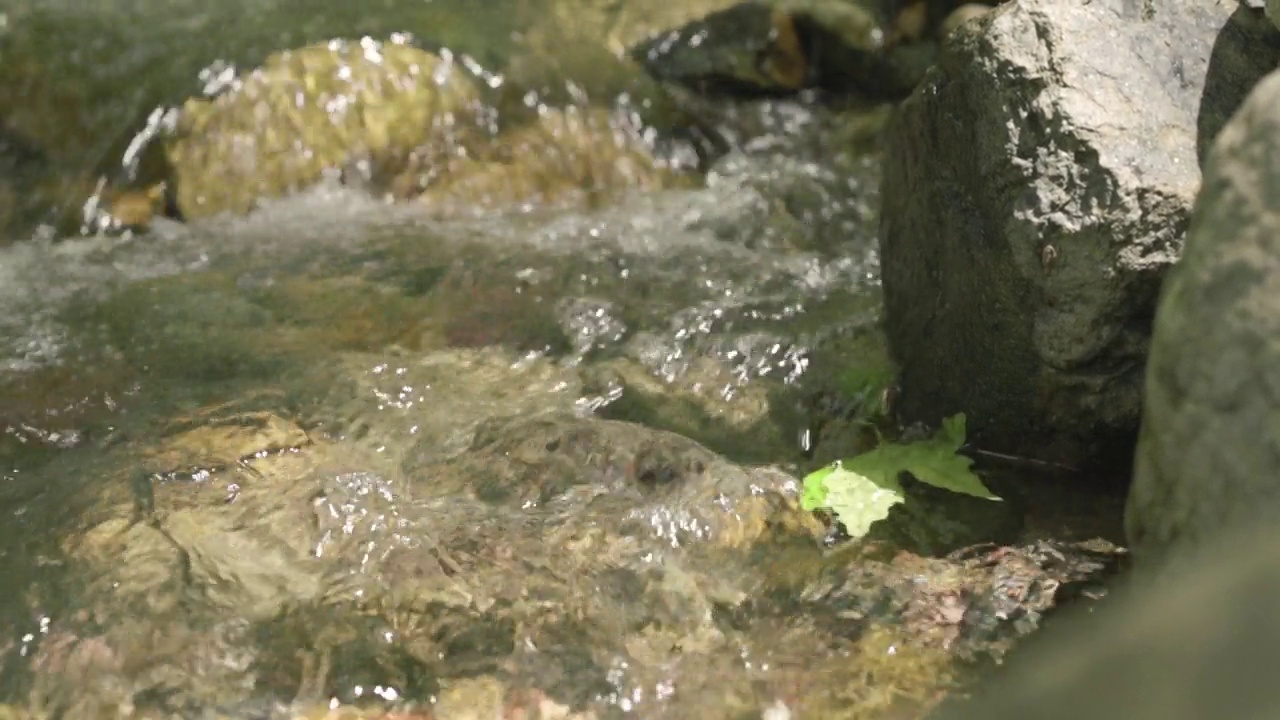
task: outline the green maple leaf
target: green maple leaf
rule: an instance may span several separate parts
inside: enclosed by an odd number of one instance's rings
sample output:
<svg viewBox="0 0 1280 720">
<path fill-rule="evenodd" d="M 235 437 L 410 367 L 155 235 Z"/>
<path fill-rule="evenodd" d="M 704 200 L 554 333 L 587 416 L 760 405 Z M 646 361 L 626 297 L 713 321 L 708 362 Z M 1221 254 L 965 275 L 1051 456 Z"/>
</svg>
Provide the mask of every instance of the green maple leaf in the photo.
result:
<svg viewBox="0 0 1280 720">
<path fill-rule="evenodd" d="M 887 516 L 893 505 L 904 500 L 904 493 L 897 479 L 902 472 L 909 472 L 920 481 L 950 491 L 998 501 L 999 497 L 990 492 L 972 470 L 972 459 L 957 453 L 965 441 L 965 417 L 961 414 L 945 419 L 940 430 L 930 439 L 906 444 L 887 443 L 851 459 L 839 462 L 811 473 L 803 480 L 802 507 L 807 510 L 827 508 L 835 514 L 851 536 L 857 537 L 865 533 L 872 523 Z"/>
<path fill-rule="evenodd" d="M 825 484 L 828 477 L 841 467 L 841 463 L 837 462 L 810 473 L 802 480 L 801 506 L 806 512 L 828 507 L 827 502 L 828 491 Z"/>
<path fill-rule="evenodd" d="M 958 414 L 943 421 L 942 428 L 929 439 L 912 443 L 883 445 L 850 461 L 846 461 L 845 466 L 854 471 L 868 474 L 872 472 L 891 473 L 894 478 L 902 471 L 909 472 L 920 481 L 950 491 L 996 501 L 1001 499 L 992 493 L 972 470 L 973 459 L 958 453 L 966 442 L 965 415 Z"/>
<path fill-rule="evenodd" d="M 829 468 L 821 483 L 822 501 L 817 507 L 825 507 L 832 511 L 851 537 L 859 537 L 866 534 L 874 523 L 888 516 L 892 507 L 904 500 L 904 492 L 895 479 L 885 483 L 849 470 L 837 463 Z"/>
</svg>

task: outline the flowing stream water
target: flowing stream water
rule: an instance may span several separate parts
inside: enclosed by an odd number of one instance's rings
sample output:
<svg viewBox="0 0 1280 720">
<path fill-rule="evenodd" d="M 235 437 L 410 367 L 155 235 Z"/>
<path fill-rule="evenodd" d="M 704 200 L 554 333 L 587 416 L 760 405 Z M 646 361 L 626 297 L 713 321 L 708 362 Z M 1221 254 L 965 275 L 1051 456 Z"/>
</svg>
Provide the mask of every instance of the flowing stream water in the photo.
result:
<svg viewBox="0 0 1280 720">
<path fill-rule="evenodd" d="M 404 34 L 470 58 L 487 72 L 544 78 L 544 94 L 611 103 L 618 87 L 590 71 L 602 42 L 662 13 L 641 3 L 558 0 L 193 1 L 185 0 L 2 0 L 0 13 L 0 202 L 8 194 L 14 233 L 0 253 L 0 699 L 1 717 L 347 717 L 410 701 L 405 717 L 611 717 L 914 717 L 960 676 L 941 645 L 909 649 L 873 619 L 888 614 L 891 581 L 824 549 L 821 523 L 795 506 L 797 479 L 817 461 L 833 459 L 813 410 L 845 366 L 882 362 L 876 241 L 877 161 L 845 131 L 864 117 L 784 99 L 742 102 L 751 138 L 713 163 L 694 186 L 628 194 L 600 205 L 446 219 L 330 182 L 249 213 L 184 223 L 160 217 L 145 231 L 89 236 L 73 232 L 100 182 L 128 183 L 137 169 L 131 147 L 154 109 L 180 104 L 231 68 L 253 67 L 274 51 L 336 38 Z M 928 585 L 924 568 L 883 572 Z M 561 38 L 552 57 L 529 37 Z"/>
</svg>

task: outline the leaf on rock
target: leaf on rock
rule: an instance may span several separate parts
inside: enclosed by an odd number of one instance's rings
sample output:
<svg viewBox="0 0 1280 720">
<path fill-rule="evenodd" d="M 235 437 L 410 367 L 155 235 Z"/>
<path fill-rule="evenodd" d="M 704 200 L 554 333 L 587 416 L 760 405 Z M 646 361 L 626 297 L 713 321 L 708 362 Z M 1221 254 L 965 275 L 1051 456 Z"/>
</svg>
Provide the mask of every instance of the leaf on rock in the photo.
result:
<svg viewBox="0 0 1280 720">
<path fill-rule="evenodd" d="M 841 466 L 838 462 L 808 474 L 802 482 L 801 506 L 803 510 L 811 512 L 821 508 L 827 508 L 827 489 L 825 485 L 825 479 Z"/>
<path fill-rule="evenodd" d="M 839 519 L 850 537 L 860 537 L 866 534 L 874 523 L 887 517 L 892 507 L 904 500 L 904 493 L 895 479 L 890 486 L 842 467 L 837 467 L 825 477 L 826 504 Z"/>
<path fill-rule="evenodd" d="M 801 506 L 808 511 L 826 507 L 835 514 L 852 537 L 864 535 L 873 523 L 887 516 L 893 505 L 903 501 L 904 494 L 897 477 L 903 472 L 909 472 L 920 481 L 948 491 L 999 501 L 999 497 L 990 492 L 972 470 L 972 459 L 957 453 L 965 441 L 965 416 L 958 414 L 944 421 L 941 429 L 931 439 L 905 444 L 887 443 L 848 460 L 838 462 L 809 474 L 804 480 Z"/>
<path fill-rule="evenodd" d="M 897 447 L 903 451 L 902 468 L 921 481 L 943 489 L 980 498 L 998 501 L 1002 500 L 990 491 L 972 470 L 973 459 L 957 453 L 966 442 L 965 417 L 962 413 L 943 420 L 941 429 L 930 439 Z"/>
</svg>

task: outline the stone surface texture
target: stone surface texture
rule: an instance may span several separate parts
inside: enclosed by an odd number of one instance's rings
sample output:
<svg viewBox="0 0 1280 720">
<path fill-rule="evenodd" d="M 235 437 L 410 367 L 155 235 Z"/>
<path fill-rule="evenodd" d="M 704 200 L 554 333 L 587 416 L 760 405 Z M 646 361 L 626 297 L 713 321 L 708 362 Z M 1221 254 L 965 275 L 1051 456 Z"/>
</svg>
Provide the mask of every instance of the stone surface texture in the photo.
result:
<svg viewBox="0 0 1280 720">
<path fill-rule="evenodd" d="M 1194 548 L 1254 517 L 1275 511 L 1280 499 L 1280 333 L 1280 73 L 1273 73 L 1256 88 L 1246 103 L 1219 136 L 1209 160 L 1182 261 L 1170 275 L 1159 306 L 1147 378 L 1147 399 L 1126 520 L 1127 532 L 1139 559 L 1154 559 L 1182 546 Z"/>
<path fill-rule="evenodd" d="M 1163 275 L 1179 256 L 1200 176 L 1198 151 L 1257 79 L 1276 64 L 1272 47 L 1255 45 L 1252 54 L 1235 51 L 1258 33 L 1258 13 L 1232 4 L 1186 0 L 1095 0 L 1089 3 L 1019 0 L 970 23 L 947 43 L 938 65 L 890 124 L 886 149 L 881 243 L 888 335 L 901 370 L 903 419 L 933 421 L 961 410 L 968 413 L 972 438 L 981 447 L 1079 467 L 1108 468 L 1126 476 L 1141 414 L 1143 376 L 1154 309 Z"/>
<path fill-rule="evenodd" d="M 1280 687 L 1274 682 L 1274 669 L 1280 661 L 1280 615 L 1273 611 L 1280 586 L 1280 546 L 1272 529 L 1265 526 L 1235 537 L 1151 586 L 1105 599 L 1098 608 L 1065 618 L 1031 641 L 1026 653 L 1007 663 L 1008 671 L 970 703 L 961 703 L 930 716 L 931 720 L 1074 720 L 1081 717 L 1093 720 L 1199 720 L 1203 718 L 1270 718 L 1280 701 Z"/>
</svg>

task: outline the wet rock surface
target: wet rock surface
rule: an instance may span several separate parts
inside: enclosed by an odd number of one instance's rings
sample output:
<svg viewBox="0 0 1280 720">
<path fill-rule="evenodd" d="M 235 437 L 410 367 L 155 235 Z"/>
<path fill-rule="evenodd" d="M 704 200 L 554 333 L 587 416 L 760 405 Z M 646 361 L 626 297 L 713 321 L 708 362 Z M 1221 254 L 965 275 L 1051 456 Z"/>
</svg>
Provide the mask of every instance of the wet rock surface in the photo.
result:
<svg viewBox="0 0 1280 720">
<path fill-rule="evenodd" d="M 931 420 L 963 409 L 974 418 L 973 436 L 982 446 L 1069 465 L 1126 469 L 1138 423 L 1150 325 L 1161 277 L 1178 256 L 1198 183 L 1197 143 L 1234 109 L 1233 90 L 1247 87 L 1276 63 L 1272 48 L 1264 41 L 1237 55 L 1225 51 L 1242 31 L 1231 3 L 1178 2 L 1158 5 L 1113 1 L 1082 5 L 1025 1 L 1003 5 L 950 39 L 926 85 L 904 103 L 887 133 L 881 239 L 888 335 L 902 374 L 904 417 Z"/>
<path fill-rule="evenodd" d="M 897 18 L 885 16 L 886 5 L 838 0 L 773 0 L 740 2 L 652 38 L 628 50 L 655 77 L 714 93 L 792 93 L 808 88 L 854 93 L 873 98 L 903 97 L 914 88 L 933 59 L 935 47 L 932 43 L 897 42 L 906 39 L 894 26 Z M 924 15 L 941 8 L 925 9 L 922 2 L 919 12 Z"/>
<path fill-rule="evenodd" d="M 172 129 L 164 131 L 162 182 L 172 186 L 173 210 L 187 220 L 224 212 L 245 213 L 264 200 L 304 190 L 325 180 L 353 185 L 399 200 L 415 198 L 441 216 L 492 214 L 497 211 L 597 206 L 623 194 L 693 184 L 688 171 L 700 162 L 695 148 L 671 136 L 694 133 L 693 118 L 683 119 L 657 87 L 645 87 L 639 67 L 628 68 L 605 54 L 583 80 L 598 99 L 571 81 L 569 95 L 546 88 L 512 86 L 511 80 L 445 48 L 433 53 L 411 45 L 407 37 L 396 35 L 386 42 L 338 40 L 274 54 L 260 67 L 233 80 L 213 98 L 188 100 L 174 116 Z M 521 56 L 515 75 L 526 83 L 538 81 L 547 63 Z M 660 153 L 657 126 L 669 132 Z M 593 57 L 589 47 L 573 56 Z"/>
<path fill-rule="evenodd" d="M 492 213 L 496 211 L 530 208 L 597 207 L 618 199 L 625 193 L 640 193 L 697 183 L 677 161 L 659 158 L 652 143 L 644 138 L 645 129 L 623 114 L 595 108 L 542 111 L 532 123 L 496 140 L 494 144 L 474 153 L 475 159 L 455 163 L 446 177 L 440 178 L 441 169 L 427 161 L 425 170 L 417 167 L 392 179 L 393 194 L 412 196 L 438 214 L 449 215 Z"/>
<path fill-rule="evenodd" d="M 1280 631 L 1270 605 L 1280 587 L 1280 557 L 1271 527 L 1232 532 L 1229 540 L 1205 545 L 1206 553 L 1168 574 L 1161 583 L 1115 592 L 1091 611 L 1063 618 L 1009 657 L 1006 671 L 971 702 L 957 702 L 932 716 L 940 720 L 1001 720 L 1030 717 L 1054 720 L 1086 716 L 1106 719 L 1236 717 L 1265 716 L 1276 703 L 1275 687 L 1263 669 L 1275 666 Z"/>
<path fill-rule="evenodd" d="M 476 79 L 455 61 L 395 41 L 386 43 L 365 39 L 358 42 L 339 41 L 282 52 L 211 100 L 190 99 L 180 111 L 173 135 L 166 140 L 165 157 L 173 169 L 175 201 L 181 216 L 191 219 L 229 211 L 243 214 L 260 200 L 302 190 L 320 181 L 325 171 L 341 170 L 362 163 L 369 169 L 406 163 L 412 155 L 443 168 L 467 146 L 468 135 L 485 136 L 476 115 L 481 111 Z"/>
<path fill-rule="evenodd" d="M 28 704 L 37 711 L 102 714 L 127 706 L 147 715 L 220 707 L 225 717 L 296 716 L 311 702 L 375 703 L 418 703 L 435 718 L 471 717 L 456 695 L 479 681 L 495 705 L 531 703 L 608 718 L 635 711 L 651 717 L 713 716 L 782 704 L 803 716 L 826 717 L 852 704 L 865 710 L 931 706 L 965 676 L 964 660 L 1001 655 L 1061 600 L 1096 589 L 1122 554 L 1107 543 L 977 547 L 933 560 L 878 544 L 822 553 L 823 524 L 796 504 L 796 477 L 775 467 L 742 467 L 679 435 L 577 413 L 572 373 L 542 361 L 520 367 L 476 351 L 450 351 L 402 361 L 399 369 L 365 374 L 375 391 L 386 380 L 421 397 L 388 416 L 399 433 L 355 426 L 350 404 L 298 405 L 296 390 L 198 410 L 151 439 L 141 434 L 115 445 L 114 479 L 83 487 L 93 507 L 62 540 L 65 557 L 84 583 L 77 610 L 29 645 Z M 422 422 L 441 409 L 436 399 L 450 403 L 456 426 Z M 137 455 L 153 458 L 149 468 L 183 468 L 138 476 L 130 466 Z M 316 421 L 340 408 L 345 410 L 324 431 Z M 358 688 L 386 688 L 382 698 L 362 698 Z"/>
<path fill-rule="evenodd" d="M 197 223 L 164 240 L 84 250 L 58 272 L 110 281 L 76 297 L 59 320 L 72 348 L 114 358 L 91 385 L 116 392 L 107 412 L 94 401 L 55 420 L 35 411 L 19 415 L 34 429 L 68 427 L 84 432 L 89 444 L 32 457 L 15 444 L 5 457 L 25 460 L 31 479 L 4 486 L 36 519 L 56 508 L 59 522 L 38 534 L 30 524 L 11 577 L 28 588 L 2 606 L 48 625 L 2 655 L 0 681 L 27 718 L 46 713 L 146 717 L 205 711 L 219 717 L 469 717 L 467 708 L 581 717 L 710 717 L 782 707 L 802 717 L 921 711 L 965 681 L 973 658 L 1002 654 L 1077 586 L 1105 578 L 1119 553 L 1035 543 L 1028 526 L 968 518 L 957 536 L 944 501 L 917 515 L 915 528 L 946 533 L 915 546 L 891 535 L 861 549 L 845 544 L 823 550 L 830 529 L 797 506 L 796 438 L 801 425 L 787 390 L 806 368 L 805 333 L 827 327 L 825 304 L 847 309 L 852 291 L 873 275 L 864 209 L 839 191 L 875 190 L 870 178 L 809 172 L 798 161 L 760 177 L 745 154 L 706 189 L 666 191 L 584 216 L 533 218 L 515 230 L 478 221 L 450 241 L 402 205 L 400 222 L 376 204 L 293 245 L 263 242 L 289 223 L 288 203 L 227 223 L 235 233 Z M 733 218 L 815 213 L 830 192 L 827 223 L 794 223 L 824 237 L 725 234 Z M 51 382 L 74 396 L 84 391 L 36 365 L 26 380 L 35 396 Z M 193 269 L 176 249 L 186 242 L 207 255 Z M 127 279 L 109 274 L 132 266 L 167 275 Z M 948 555 L 958 544 L 993 539 L 1003 543 Z M 793 191 L 804 187 L 788 211 L 772 193 Z M 848 250 L 830 255 L 800 248 L 829 248 L 842 236 Z M 318 211 L 300 197 L 298 214 L 308 220 Z M 744 196 L 760 202 L 729 206 L 719 198 Z M 698 267 L 703 283 L 688 284 L 687 269 Z M 147 262 L 163 250 L 173 264 Z"/>
<path fill-rule="evenodd" d="M 870 3 L 839 0 L 783 0 L 769 3 L 692 0 L 655 9 L 595 0 L 500 4 L 461 19 L 450 3 L 428 6 L 394 0 L 377 16 L 331 7 L 299 21 L 286 21 L 287 9 L 270 5 L 237 15 L 235 7 L 208 9 L 188 23 L 208 31 L 186 43 L 174 40 L 191 29 L 169 16 L 180 0 L 155 10 L 154 29 L 166 39 L 156 47 L 146 23 L 115 29 L 89 49 L 84 64 L 103 66 L 81 78 L 76 59 L 43 58 L 33 42 L 40 30 L 94 26 L 98 14 L 56 19 L 30 7 L 7 16 L 17 39 L 3 48 L 7 74 L 18 96 L 5 120 L 51 160 L 37 191 L 13 199 L 17 234 L 42 221 L 62 231 L 140 231 L 155 216 L 199 217 L 221 211 L 244 212 L 259 200 L 297 191 L 326 176 L 399 197 L 443 176 L 463 176 L 442 191 L 454 205 L 538 206 L 547 194 L 551 203 L 653 186 L 672 162 L 682 169 L 722 153 L 734 129 L 691 94 L 672 91 L 675 84 L 703 88 L 717 77 L 754 92 L 790 94 L 815 84 L 841 93 L 900 96 L 916 84 L 936 52 L 938 24 L 955 2 L 907 3 L 893 19 Z M 555 118 L 568 109 L 621 111 L 609 122 L 560 123 Z M 125 59 L 110 55 L 111 45 L 145 45 Z M 525 128 L 478 158 L 503 129 Z M 425 78 L 453 63 L 444 85 Z M 50 92 L 54 77 L 68 77 L 64 91 Z M 158 29 L 168 21 L 182 26 L 166 36 Z M 304 152 L 282 152 L 296 136 Z M 102 137 L 85 136 L 89 126 L 105 128 Z M 497 179 L 514 177 L 515 193 Z M 700 27 L 720 28 L 703 38 Z M 648 59 L 653 42 L 663 50 Z M 527 112 L 542 104 L 553 112 Z"/>
<path fill-rule="evenodd" d="M 266 3 L 248 23 L 269 25 L 277 10 L 292 21 L 265 46 L 209 66 L 167 149 L 190 173 L 169 188 L 192 222 L 170 222 L 148 183 L 109 198 L 128 234 L 13 247 L 0 258 L 0 510 L 0 561 L 12 592 L 0 593 L 0 697 L 13 717 L 421 718 L 918 717 L 1036 629 L 1059 604 L 1094 599 L 1124 553 L 1101 539 L 1111 505 L 1001 485 L 1006 502 L 973 504 L 907 480 L 908 499 L 862 543 L 839 538 L 829 518 L 800 510 L 796 490 L 805 470 L 863 448 L 866 406 L 839 396 L 817 411 L 840 369 L 880 357 L 878 259 L 870 236 L 878 199 L 875 137 L 888 112 L 821 105 L 796 88 L 789 58 L 857 83 L 888 71 L 871 35 L 887 31 L 890 46 L 931 54 L 942 3 L 903 3 L 883 27 L 868 28 L 863 6 L 830 0 L 776 3 L 759 31 L 681 58 L 694 71 L 655 82 L 626 52 L 734 4 L 710 0 L 652 8 L 635 3 L 559 0 L 550 3 L 392 4 L 438 35 L 425 43 L 389 34 L 384 13 L 340 7 L 301 18 Z M 750 100 L 689 95 L 720 62 L 777 86 Z M 213 34 L 222 6 L 181 18 Z M 342 19 L 349 41 L 313 44 Z M 202 218 L 201 196 L 233 212 Z"/>
<path fill-rule="evenodd" d="M 1280 493 L 1272 469 L 1280 456 L 1276 440 L 1269 433 L 1277 407 L 1275 368 L 1280 316 L 1272 270 L 1277 219 L 1270 193 L 1274 172 L 1264 159 L 1273 156 L 1279 118 L 1274 105 L 1280 95 L 1280 77 L 1273 73 L 1254 90 L 1246 103 L 1219 136 L 1209 160 L 1183 258 L 1166 283 L 1156 323 L 1146 387 L 1147 398 L 1134 481 L 1127 511 L 1127 530 L 1137 554 L 1154 563 L 1180 550 L 1195 549 L 1273 509 Z"/>
</svg>

